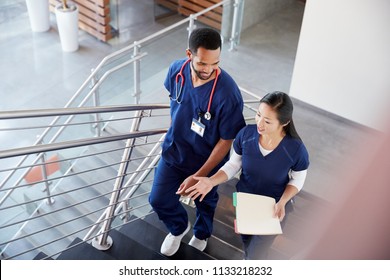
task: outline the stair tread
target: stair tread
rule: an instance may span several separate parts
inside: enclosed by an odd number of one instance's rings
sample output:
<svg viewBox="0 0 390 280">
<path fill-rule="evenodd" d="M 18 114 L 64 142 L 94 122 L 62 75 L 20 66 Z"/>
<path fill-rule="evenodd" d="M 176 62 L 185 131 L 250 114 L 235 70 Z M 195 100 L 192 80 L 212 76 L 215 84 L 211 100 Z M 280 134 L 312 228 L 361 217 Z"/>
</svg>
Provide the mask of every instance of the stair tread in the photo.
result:
<svg viewBox="0 0 390 280">
<path fill-rule="evenodd" d="M 229 225 L 234 228 L 235 211 L 235 207 L 233 205 L 232 198 L 231 194 L 230 196 L 223 194 L 219 193 L 219 199 L 214 218 L 215 219 L 219 220 L 227 225 Z"/>
<path fill-rule="evenodd" d="M 101 209 L 109 204 L 109 195 L 102 196 L 102 193 L 98 191 L 95 186 L 84 187 L 88 184 L 80 177 L 68 177 L 63 180 L 60 185 L 56 188 L 54 193 L 57 195 L 57 200 L 62 199 L 66 201 L 70 204 L 75 206 L 74 208 L 81 213 L 92 213 L 88 217 L 88 219 L 94 221 L 99 218 L 103 210 L 97 212 L 94 210 Z"/>
<path fill-rule="evenodd" d="M 157 252 L 152 250 L 129 237 L 123 233 L 119 231 L 115 230 L 111 230 L 109 234 L 113 241 L 112 246 L 108 250 L 104 251 L 107 255 L 108 254 L 116 259 L 121 260 L 162 260 L 166 259 L 166 257 Z"/>
<path fill-rule="evenodd" d="M 153 250 L 159 252 L 162 243 L 167 233 L 160 228 L 156 227 L 142 219 L 136 219 L 130 223 L 126 224 L 119 230 L 124 234 Z M 186 244 L 182 242 L 179 249 L 177 253 L 167 258 L 174 260 L 183 260 L 187 259 L 198 260 L 212 259 L 211 257 Z M 147 217 L 156 216 L 156 214 L 152 214 Z"/>
<path fill-rule="evenodd" d="M 234 229 L 224 224 L 217 220 L 214 220 L 214 229 L 212 235 L 208 240 L 208 244 L 204 252 L 217 259 L 242 259 L 242 252 L 241 248 L 242 246 L 240 236 L 234 233 Z M 147 216 L 144 220 L 153 226 L 159 228 L 164 234 L 164 238 L 168 231 L 165 226 L 158 218 L 157 214 L 152 214 Z M 195 220 L 195 209 L 187 206 L 184 206 L 187 210 L 191 224 L 193 224 Z M 193 233 L 191 231 L 183 237 L 182 243 L 188 243 L 192 237 Z M 159 241 L 158 246 L 161 246 L 162 241 Z"/>
<path fill-rule="evenodd" d="M 53 258 L 49 257 L 45 253 L 41 252 L 39 252 L 34 258 L 33 260 L 53 260 Z"/>
<path fill-rule="evenodd" d="M 114 260 L 116 259 L 107 254 L 102 251 L 100 251 L 91 245 L 87 243 L 82 241 L 83 240 L 79 238 L 75 238 L 69 246 L 67 250 L 61 253 L 57 258 L 57 260 Z"/>
<path fill-rule="evenodd" d="M 162 260 L 167 258 L 162 255 L 149 249 L 116 230 L 111 230 L 109 235 L 112 239 L 112 246 L 106 250 L 99 250 L 95 248 L 90 244 L 82 241 L 80 238 L 76 238 L 69 246 L 67 250 L 61 253 L 57 259 L 60 260 Z"/>
</svg>

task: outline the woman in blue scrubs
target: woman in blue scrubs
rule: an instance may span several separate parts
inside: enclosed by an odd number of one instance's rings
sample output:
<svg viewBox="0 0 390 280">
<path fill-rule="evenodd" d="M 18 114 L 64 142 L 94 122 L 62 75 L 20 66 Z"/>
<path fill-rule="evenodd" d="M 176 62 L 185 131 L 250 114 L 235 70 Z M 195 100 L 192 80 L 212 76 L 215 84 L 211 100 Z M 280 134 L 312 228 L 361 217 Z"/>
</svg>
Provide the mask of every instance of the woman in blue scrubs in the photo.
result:
<svg viewBox="0 0 390 280">
<path fill-rule="evenodd" d="M 192 31 L 189 40 L 189 47 L 186 51 L 187 58 L 175 61 L 171 64 L 164 84 L 170 95 L 170 112 L 172 121 L 162 146 L 162 156 L 156 170 L 149 201 L 154 210 L 167 227 L 170 232 L 165 239 L 161 247 L 161 253 L 168 256 L 175 254 L 179 248 L 181 240 L 191 227 L 188 220 L 187 212 L 179 200 L 181 194 L 189 187 L 193 186 L 197 181 L 192 178 L 196 176 L 212 176 L 228 159 L 231 145 L 239 130 L 245 126 L 245 121 L 242 113 L 243 109 L 243 102 L 240 90 L 229 74 L 219 67 L 221 48 L 221 38 L 218 32 L 209 28 L 200 28 Z M 196 208 L 196 220 L 193 226 L 194 234 L 189 244 L 203 252 L 212 233 L 214 214 L 218 199 L 217 191 L 215 187 L 202 201 L 195 200 Z"/>
<path fill-rule="evenodd" d="M 193 198 L 202 200 L 217 185 L 231 178 L 241 170 L 240 179 L 236 186 L 237 191 L 268 196 L 276 199 L 275 216 L 285 223 L 287 213 L 291 210 L 291 200 L 303 186 L 309 164 L 309 156 L 305 146 L 295 129 L 292 116 L 293 110 L 293 105 L 288 95 L 282 92 L 274 92 L 266 95 L 261 99 L 258 111 L 256 115 L 256 124 L 247 126 L 239 132 L 233 144 L 233 153 L 230 159 L 217 173 L 210 177 L 194 177 L 200 182 L 185 191 Z M 242 240 L 244 245 L 245 259 L 266 259 L 269 248 L 277 235 L 242 235 Z"/>
</svg>

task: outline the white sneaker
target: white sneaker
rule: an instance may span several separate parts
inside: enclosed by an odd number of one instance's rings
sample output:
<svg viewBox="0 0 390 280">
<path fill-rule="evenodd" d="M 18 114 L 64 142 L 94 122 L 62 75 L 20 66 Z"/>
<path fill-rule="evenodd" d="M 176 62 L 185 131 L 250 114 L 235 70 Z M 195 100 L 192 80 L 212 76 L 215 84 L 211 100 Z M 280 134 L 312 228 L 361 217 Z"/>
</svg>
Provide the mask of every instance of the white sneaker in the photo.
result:
<svg viewBox="0 0 390 280">
<path fill-rule="evenodd" d="M 207 244 L 207 239 L 205 240 L 201 240 L 195 237 L 195 234 L 191 239 L 189 243 L 188 244 L 193 247 L 201 251 L 202 251 L 206 248 Z"/>
<path fill-rule="evenodd" d="M 188 222 L 188 225 L 185 231 L 181 234 L 177 236 L 173 235 L 170 233 L 167 235 L 162 244 L 160 251 L 163 254 L 167 256 L 171 256 L 175 254 L 178 250 L 180 246 L 180 243 L 182 239 L 189 230 L 190 230 L 191 226 L 190 222 Z"/>
</svg>

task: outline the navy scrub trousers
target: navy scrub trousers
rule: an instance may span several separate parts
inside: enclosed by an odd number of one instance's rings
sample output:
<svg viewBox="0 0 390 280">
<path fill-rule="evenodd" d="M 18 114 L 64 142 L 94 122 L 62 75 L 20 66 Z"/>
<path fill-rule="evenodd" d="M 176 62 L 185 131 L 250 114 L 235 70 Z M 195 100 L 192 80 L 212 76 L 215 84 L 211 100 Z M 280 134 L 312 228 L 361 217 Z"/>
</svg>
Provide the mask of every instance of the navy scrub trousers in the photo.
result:
<svg viewBox="0 0 390 280">
<path fill-rule="evenodd" d="M 149 201 L 154 210 L 158 215 L 159 219 L 163 221 L 170 233 L 176 236 L 182 234 L 188 226 L 188 216 L 185 209 L 179 200 L 180 196 L 176 193 L 181 183 L 194 172 L 186 172 L 166 163 L 163 158 L 161 158 L 157 167 L 151 192 L 149 197 Z M 203 240 L 210 237 L 213 229 L 213 221 L 215 209 L 217 205 L 218 199 L 217 187 L 214 187 L 206 196 L 202 202 L 199 202 L 199 198 L 195 200 L 196 208 L 196 220 L 193 227 L 194 229 L 194 235 L 199 239 Z"/>
</svg>

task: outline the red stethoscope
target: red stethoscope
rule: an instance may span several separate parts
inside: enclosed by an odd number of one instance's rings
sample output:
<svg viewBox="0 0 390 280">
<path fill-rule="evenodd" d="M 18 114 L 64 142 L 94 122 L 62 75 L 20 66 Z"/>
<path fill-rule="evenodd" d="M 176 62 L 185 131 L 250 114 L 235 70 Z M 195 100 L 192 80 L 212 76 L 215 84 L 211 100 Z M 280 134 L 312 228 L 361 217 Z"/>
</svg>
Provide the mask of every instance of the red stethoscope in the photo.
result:
<svg viewBox="0 0 390 280">
<path fill-rule="evenodd" d="M 182 93 L 182 91 L 184 83 L 184 79 L 183 70 L 187 63 L 188 64 L 191 60 L 192 59 L 188 59 L 188 60 L 184 62 L 179 72 L 176 76 L 175 80 L 176 84 L 175 92 L 176 98 L 172 98 L 172 101 L 176 101 L 179 105 L 182 101 L 182 98 L 180 101 L 179 99 Z M 211 91 L 207 110 L 205 114 L 204 113 L 204 117 L 207 121 L 211 119 L 211 115 L 210 110 L 214 93 L 218 78 L 218 69 L 216 69 L 216 75 L 213 86 Z M 179 79 L 180 81 L 180 89 L 178 90 Z"/>
</svg>

